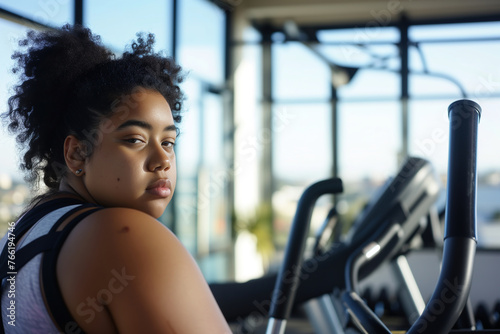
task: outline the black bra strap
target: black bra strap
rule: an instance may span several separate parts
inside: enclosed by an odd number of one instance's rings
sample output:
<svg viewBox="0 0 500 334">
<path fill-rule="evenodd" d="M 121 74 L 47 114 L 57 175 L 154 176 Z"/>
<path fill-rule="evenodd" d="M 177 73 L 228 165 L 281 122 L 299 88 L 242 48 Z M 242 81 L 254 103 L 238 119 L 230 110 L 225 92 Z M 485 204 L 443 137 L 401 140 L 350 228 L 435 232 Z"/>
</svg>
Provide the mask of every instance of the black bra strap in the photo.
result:
<svg viewBox="0 0 500 334">
<path fill-rule="evenodd" d="M 42 283 L 41 287 L 44 295 L 50 297 L 46 298 L 47 308 L 53 318 L 55 323 L 63 333 L 84 333 L 73 318 L 64 301 L 57 278 L 56 271 L 57 259 L 61 248 L 68 235 L 77 224 L 83 219 L 89 215 L 101 209 L 99 206 L 98 208 L 90 209 L 80 214 L 74 218 L 66 225 L 62 231 L 56 233 L 57 237 L 53 246 L 49 251 L 44 254 L 41 267 Z M 60 219 L 54 226 L 59 225 L 63 222 Z"/>
<path fill-rule="evenodd" d="M 0 266 L 7 269 L 0 272 L 0 281 L 9 275 L 19 270 L 36 255 L 46 251 L 54 247 L 55 242 L 57 239 L 60 232 L 56 232 L 53 228 L 51 231 L 45 235 L 41 236 L 16 250 L 15 255 L 15 260 L 11 262 L 16 264 L 14 266 L 10 265 L 8 259 L 6 247 L 1 256 L 5 255 L 5 263 L 1 261 Z M 28 229 L 41 218 L 46 215 L 46 209 L 28 217 L 22 221 L 22 229 Z M 70 210 L 58 219 L 54 226 L 60 224 L 71 215 L 85 207 L 94 206 L 89 204 L 84 204 Z M 16 245 L 20 238 L 17 234 L 15 240 Z M 40 218 L 32 223 L 31 226 L 29 224 L 36 218 Z M 6 244 L 8 247 L 9 239 Z M 22 231 L 24 235 L 26 231 Z"/>
</svg>

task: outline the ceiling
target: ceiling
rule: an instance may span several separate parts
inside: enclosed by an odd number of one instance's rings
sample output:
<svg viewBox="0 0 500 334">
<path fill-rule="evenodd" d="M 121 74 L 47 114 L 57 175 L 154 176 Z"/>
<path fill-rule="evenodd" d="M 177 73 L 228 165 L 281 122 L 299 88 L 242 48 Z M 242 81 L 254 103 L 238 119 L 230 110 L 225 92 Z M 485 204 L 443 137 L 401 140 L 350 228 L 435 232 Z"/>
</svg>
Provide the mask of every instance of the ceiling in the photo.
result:
<svg viewBox="0 0 500 334">
<path fill-rule="evenodd" d="M 449 22 L 467 20 L 500 20 L 500 1 L 496 0 L 363 0 L 359 1 L 339 0 L 220 0 L 230 7 L 237 17 L 242 18 L 255 25 L 266 24 L 278 29 L 282 27 L 284 22 L 292 20 L 300 26 L 314 28 L 318 27 L 367 26 L 385 26 L 394 25 L 404 13 L 410 22 L 430 23 L 440 21 Z"/>
</svg>

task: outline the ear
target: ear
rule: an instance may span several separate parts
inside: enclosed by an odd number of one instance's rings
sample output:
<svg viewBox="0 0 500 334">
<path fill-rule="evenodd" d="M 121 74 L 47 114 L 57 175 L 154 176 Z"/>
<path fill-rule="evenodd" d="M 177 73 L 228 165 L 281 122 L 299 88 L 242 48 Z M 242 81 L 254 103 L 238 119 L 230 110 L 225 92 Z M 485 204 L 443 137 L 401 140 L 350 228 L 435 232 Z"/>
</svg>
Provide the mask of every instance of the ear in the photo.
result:
<svg viewBox="0 0 500 334">
<path fill-rule="evenodd" d="M 66 164 L 70 170 L 74 173 L 78 170 L 83 169 L 85 161 L 86 153 L 86 148 L 84 144 L 73 135 L 70 135 L 66 137 L 64 144 L 64 156 Z"/>
</svg>

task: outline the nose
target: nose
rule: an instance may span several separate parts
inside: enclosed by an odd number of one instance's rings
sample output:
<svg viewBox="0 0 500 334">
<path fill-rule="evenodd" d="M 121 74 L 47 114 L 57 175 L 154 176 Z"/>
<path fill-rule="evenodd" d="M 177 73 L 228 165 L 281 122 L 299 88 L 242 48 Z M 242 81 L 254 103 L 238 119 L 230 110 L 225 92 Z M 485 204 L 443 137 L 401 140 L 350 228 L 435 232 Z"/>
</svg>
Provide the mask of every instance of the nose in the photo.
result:
<svg viewBox="0 0 500 334">
<path fill-rule="evenodd" d="M 152 152 L 148 166 L 148 169 L 153 172 L 157 171 L 168 170 L 171 168 L 171 163 L 169 159 L 169 155 L 161 145 L 156 145 L 160 147 L 155 147 Z"/>
</svg>

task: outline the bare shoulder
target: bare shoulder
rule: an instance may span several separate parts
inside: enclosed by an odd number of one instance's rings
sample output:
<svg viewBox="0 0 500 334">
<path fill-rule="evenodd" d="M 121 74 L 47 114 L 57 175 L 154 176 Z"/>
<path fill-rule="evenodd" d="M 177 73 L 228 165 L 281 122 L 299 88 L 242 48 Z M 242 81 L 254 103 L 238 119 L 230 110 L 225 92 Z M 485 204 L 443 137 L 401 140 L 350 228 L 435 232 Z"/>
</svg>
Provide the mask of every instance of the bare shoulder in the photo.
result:
<svg viewBox="0 0 500 334">
<path fill-rule="evenodd" d="M 133 209 L 123 208 L 106 208 L 93 213 L 81 221 L 73 230 L 66 241 L 59 260 L 66 258 L 78 259 L 95 270 L 105 270 L 108 266 L 121 264 L 130 266 L 137 257 L 146 256 L 150 259 L 174 252 L 183 252 L 184 248 L 172 232 L 157 220 L 147 214 Z M 75 261 L 70 261 L 67 265 L 71 265 Z"/>
<path fill-rule="evenodd" d="M 58 260 L 58 268 L 70 268 L 80 271 L 84 268 L 94 273 L 102 273 L 109 272 L 113 267 L 126 266 L 130 268 L 140 265 L 142 270 L 148 270 L 147 266 L 141 264 L 146 264 L 154 262 L 156 258 L 160 258 L 164 262 L 169 255 L 182 253 L 188 258 L 188 253 L 172 232 L 157 220 L 147 214 L 133 209 L 123 208 L 107 208 L 98 211 L 83 219 L 74 229 L 69 236 L 64 245 Z"/>
<path fill-rule="evenodd" d="M 59 256 L 57 270 L 62 292 L 68 307 L 77 311 L 72 313 L 85 331 L 92 332 L 94 328 L 103 328 L 103 323 L 112 324 L 119 333 L 153 332 L 176 333 L 203 333 L 203 325 L 214 328 L 214 333 L 228 333 L 228 328 L 204 278 L 194 260 L 172 232 L 151 216 L 133 209 L 109 208 L 94 213 L 84 219 L 69 236 Z M 98 304 L 93 310 L 100 308 L 107 312 L 94 312 L 94 317 L 90 319 L 90 308 L 86 314 L 77 312 L 82 305 L 82 300 L 88 300 L 89 296 L 95 296 L 95 300 Z M 193 314 L 204 321 L 197 323 L 192 321 Z"/>
<path fill-rule="evenodd" d="M 154 262 L 166 262 L 176 261 L 177 256 L 186 261 L 192 261 L 191 256 L 173 233 L 156 219 L 143 212 L 132 209 L 122 208 L 106 208 L 91 215 L 83 221 L 79 230 L 75 231 L 75 237 L 83 242 L 82 247 L 91 248 L 87 250 L 93 257 L 99 257 L 105 266 L 136 266 L 140 270 L 149 271 Z"/>
<path fill-rule="evenodd" d="M 100 234 L 107 238 L 119 238 L 125 236 L 132 237 L 137 236 L 141 236 L 156 232 L 163 234 L 173 235 L 166 227 L 157 220 L 149 215 L 138 210 L 126 208 L 106 208 L 98 211 L 85 218 L 79 226 L 81 232 L 86 232 L 94 234 L 98 238 Z"/>
</svg>

